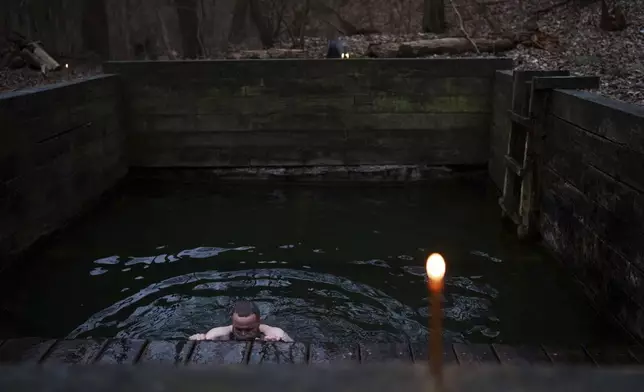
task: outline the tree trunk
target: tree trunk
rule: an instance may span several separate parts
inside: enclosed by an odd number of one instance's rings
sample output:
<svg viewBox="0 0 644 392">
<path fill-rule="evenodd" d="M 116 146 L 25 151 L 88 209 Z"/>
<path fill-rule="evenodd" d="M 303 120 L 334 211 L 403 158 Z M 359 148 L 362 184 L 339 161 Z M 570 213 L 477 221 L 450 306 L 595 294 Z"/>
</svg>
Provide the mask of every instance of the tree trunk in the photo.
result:
<svg viewBox="0 0 644 392">
<path fill-rule="evenodd" d="M 246 24 L 247 16 L 249 5 L 249 0 L 237 0 L 235 4 L 229 36 L 228 41 L 233 44 L 239 44 L 245 39 L 246 35 Z"/>
<path fill-rule="evenodd" d="M 265 17 L 265 13 L 262 11 L 261 6 L 259 1 L 255 0 L 250 0 L 250 8 L 251 16 L 252 20 L 256 27 L 259 33 L 260 39 L 264 48 L 266 49 L 274 46 L 273 37 L 273 33 L 269 26 L 268 21 Z"/>
<path fill-rule="evenodd" d="M 445 21 L 444 0 L 424 0 L 423 29 L 424 32 L 429 33 L 443 33 L 445 30 Z"/>
<path fill-rule="evenodd" d="M 177 13 L 182 40 L 183 56 L 186 58 L 196 58 L 202 55 L 198 39 L 198 27 L 199 21 L 197 13 L 197 0 L 175 0 L 175 4 Z"/>
<path fill-rule="evenodd" d="M 82 35 L 84 49 L 96 53 L 104 60 L 109 58 L 109 48 L 110 44 L 109 39 L 106 6 L 104 0 L 84 0 L 82 6 L 83 6 Z"/>
</svg>

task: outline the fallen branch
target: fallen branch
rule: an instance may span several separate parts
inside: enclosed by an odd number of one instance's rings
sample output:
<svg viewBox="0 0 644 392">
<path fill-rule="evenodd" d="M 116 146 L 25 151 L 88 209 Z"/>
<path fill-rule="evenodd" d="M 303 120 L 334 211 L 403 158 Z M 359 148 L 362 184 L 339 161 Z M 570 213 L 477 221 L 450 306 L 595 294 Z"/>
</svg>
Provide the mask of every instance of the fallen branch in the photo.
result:
<svg viewBox="0 0 644 392">
<path fill-rule="evenodd" d="M 494 53 L 501 52 L 513 49 L 516 45 L 517 41 L 506 38 L 496 39 L 474 38 L 470 40 L 460 37 L 450 37 L 427 40 L 423 40 L 400 43 L 371 44 L 366 54 L 371 57 L 388 58 L 414 58 L 437 54 L 458 54 L 468 52 L 476 48 L 481 52 L 490 52 Z"/>
<path fill-rule="evenodd" d="M 456 15 L 459 21 L 460 27 L 460 29 L 463 33 L 468 41 L 471 43 L 475 50 L 477 54 L 481 53 L 476 45 L 469 35 L 464 26 L 463 19 L 456 5 L 453 0 L 449 0 Z"/>
<path fill-rule="evenodd" d="M 38 68 L 43 74 L 45 74 L 50 71 L 55 71 L 60 69 L 60 64 L 49 55 L 42 47 L 38 42 L 30 42 L 28 46 L 22 49 L 21 55 L 27 63 L 31 64 L 34 68 Z"/>
<path fill-rule="evenodd" d="M 60 65 L 54 58 L 49 55 L 39 41 L 28 41 L 26 37 L 19 33 L 12 31 L 8 38 L 8 47 L 3 52 L 0 61 L 1 68 L 8 66 L 12 68 L 18 68 L 26 64 L 30 65 L 32 68 L 40 70 L 44 74 L 50 71 L 55 71 L 61 69 Z"/>
</svg>

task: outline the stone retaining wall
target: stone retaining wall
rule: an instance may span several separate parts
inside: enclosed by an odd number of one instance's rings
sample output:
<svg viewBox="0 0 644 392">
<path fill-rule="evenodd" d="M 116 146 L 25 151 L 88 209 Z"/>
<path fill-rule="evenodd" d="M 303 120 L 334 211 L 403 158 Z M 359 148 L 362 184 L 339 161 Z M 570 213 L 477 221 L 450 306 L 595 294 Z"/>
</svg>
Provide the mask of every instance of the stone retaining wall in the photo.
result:
<svg viewBox="0 0 644 392">
<path fill-rule="evenodd" d="M 555 91 L 552 95 L 551 109 L 548 116 L 547 131 L 544 153 L 544 167 L 542 175 L 541 230 L 547 246 L 559 254 L 584 284 L 587 295 L 602 309 L 606 310 L 640 339 L 644 338 L 644 108 L 607 99 L 591 93 L 574 91 Z"/>
<path fill-rule="evenodd" d="M 157 341 L 112 339 L 94 340 L 51 340 L 36 338 L 23 338 L 0 342 L 0 363 L 87 364 L 189 364 L 193 365 L 214 364 L 266 364 L 270 363 L 295 364 L 356 363 L 367 364 L 382 362 L 397 362 L 401 363 L 424 362 L 428 360 L 427 342 L 338 344 L 330 343 L 283 343 L 192 341 Z M 623 365 L 644 365 L 644 350 L 641 346 L 623 347 L 576 347 L 558 348 L 538 346 L 521 346 L 515 347 L 502 344 L 465 344 L 457 343 L 444 345 L 443 359 L 446 364 L 472 365 L 477 364 L 526 365 L 530 364 Z"/>
<path fill-rule="evenodd" d="M 540 171 L 541 201 L 540 230 L 547 247 L 554 251 L 573 272 L 583 285 L 586 293 L 597 307 L 608 312 L 638 338 L 644 339 L 644 177 L 644 108 L 602 97 L 593 93 L 571 90 L 554 90 L 550 95 L 545 132 L 543 166 Z M 502 189 L 504 170 L 503 161 L 511 125 L 507 112 L 510 108 L 512 96 L 512 76 L 510 72 L 496 72 L 494 93 L 494 116 L 491 134 L 491 154 L 489 173 L 496 185 Z"/>
<path fill-rule="evenodd" d="M 491 122 L 490 141 L 490 155 L 488 165 L 489 175 L 493 182 L 499 189 L 503 189 L 503 185 L 505 172 L 504 157 L 507 151 L 507 147 L 511 126 L 510 117 L 507 110 L 511 109 L 512 97 L 512 86 L 513 82 L 512 71 L 499 71 L 495 73 L 493 92 L 492 91 L 493 113 Z"/>
<path fill-rule="evenodd" d="M 0 224 L 0 269 L 16 254 L 27 248 L 42 236 L 60 227 L 80 212 L 125 174 L 125 164 L 122 153 L 123 136 L 119 113 L 116 76 L 100 76 L 81 81 L 69 82 L 0 95 Z"/>
<path fill-rule="evenodd" d="M 489 157 L 489 126 L 492 107 L 490 100 L 494 71 L 512 67 L 511 59 L 357 59 L 353 60 L 286 60 L 111 62 L 104 65 L 107 71 L 120 74 L 128 98 L 129 162 L 133 167 L 268 167 L 362 165 L 486 165 Z"/>
</svg>

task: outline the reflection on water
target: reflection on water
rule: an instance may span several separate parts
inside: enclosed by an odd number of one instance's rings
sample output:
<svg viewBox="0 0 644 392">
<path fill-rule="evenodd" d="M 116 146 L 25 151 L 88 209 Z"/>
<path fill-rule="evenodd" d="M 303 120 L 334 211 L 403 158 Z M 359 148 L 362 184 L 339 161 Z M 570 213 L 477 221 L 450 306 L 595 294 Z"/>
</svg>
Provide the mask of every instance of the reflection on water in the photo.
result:
<svg viewBox="0 0 644 392">
<path fill-rule="evenodd" d="M 37 256 L 39 269 L 29 272 L 28 281 L 13 292 L 29 320 L 50 336 L 87 337 L 182 338 L 229 322 L 231 305 L 239 298 L 256 301 L 266 322 L 283 328 L 298 341 L 396 341 L 427 339 L 428 295 L 424 264 L 426 256 L 435 250 L 445 254 L 448 264 L 444 296 L 445 338 L 454 341 L 528 343 L 586 343 L 620 338 L 609 335 L 590 309 L 549 260 L 529 245 L 517 243 L 500 225 L 493 195 L 481 184 L 446 184 L 405 188 L 367 188 L 347 189 L 292 187 L 276 189 L 257 186 L 191 190 L 150 186 L 129 188 L 99 211 L 71 230 Z"/>
<path fill-rule="evenodd" d="M 206 329 L 229 322 L 229 308 L 237 297 L 255 300 L 267 321 L 278 324 L 300 339 L 322 341 L 333 335 L 334 340 L 371 339 L 384 341 L 425 338 L 427 317 L 424 267 L 420 265 L 402 265 L 399 260 L 423 262 L 402 254 L 391 266 L 383 260 L 352 260 L 350 264 L 372 266 L 387 270 L 379 271 L 372 269 L 363 271 L 382 278 L 387 287 L 398 281 L 403 290 L 413 290 L 419 295 L 413 304 L 406 304 L 378 288 L 341 276 L 313 270 L 307 264 L 292 269 L 287 261 L 269 260 L 253 260 L 251 269 L 248 261 L 238 262 L 245 268 L 232 271 L 210 270 L 190 273 L 153 282 L 127 297 L 96 313 L 71 333 L 69 337 L 101 336 L 182 338 L 196 329 Z M 445 317 L 454 323 L 475 323 L 480 317 L 487 317 L 487 323 L 497 321 L 489 312 L 490 300 L 497 296 L 497 291 L 484 282 L 477 284 L 467 277 L 448 277 L 446 281 L 447 291 Z M 185 262 L 190 263 L 197 259 L 208 259 L 216 265 L 216 257 L 225 252 L 254 252 L 255 246 L 229 248 L 203 247 L 181 251 L 176 255 L 165 254 L 146 257 L 129 257 L 121 260 L 118 255 L 99 259 L 93 262 L 100 265 L 89 272 L 93 276 L 109 272 L 130 272 L 131 268 L 121 268 L 121 265 Z M 462 332 L 446 330 L 446 338 L 462 342 L 470 332 L 476 331 L 485 336 L 494 337 L 500 333 L 492 326 L 476 325 L 473 329 Z M 283 249 L 295 249 L 295 244 L 277 247 Z M 288 313 L 289 317 L 281 320 L 276 314 Z M 264 264 L 271 264 L 273 268 L 265 268 Z"/>
</svg>

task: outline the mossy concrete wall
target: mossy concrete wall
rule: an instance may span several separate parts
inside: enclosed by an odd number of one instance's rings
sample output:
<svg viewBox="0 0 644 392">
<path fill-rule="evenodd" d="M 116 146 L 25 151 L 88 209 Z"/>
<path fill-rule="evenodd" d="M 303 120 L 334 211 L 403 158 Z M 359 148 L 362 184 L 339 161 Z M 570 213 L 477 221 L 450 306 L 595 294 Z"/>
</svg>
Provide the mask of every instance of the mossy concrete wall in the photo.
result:
<svg viewBox="0 0 644 392">
<path fill-rule="evenodd" d="M 618 321 L 637 337 L 644 340 L 644 108 L 602 97 L 594 93 L 572 90 L 555 90 L 550 94 L 547 109 L 542 165 L 539 169 L 540 187 L 540 230 L 546 246 L 556 253 L 582 284 L 588 296 L 597 307 Z M 503 158 L 505 154 L 511 125 L 508 113 L 511 105 L 512 75 L 508 72 L 496 72 L 494 92 L 494 116 L 490 142 L 491 155 L 489 168 L 490 176 L 498 187 L 502 190 L 504 169 Z"/>
<path fill-rule="evenodd" d="M 17 254 L 31 245 L 40 237 L 60 227 L 81 211 L 125 174 L 122 146 L 123 136 L 119 112 L 119 96 L 115 76 L 100 76 L 81 81 L 69 82 L 0 95 L 0 269 Z"/>
<path fill-rule="evenodd" d="M 265 167 L 410 164 L 419 165 L 486 165 L 489 157 L 489 128 L 492 109 L 491 95 L 494 71 L 512 67 L 511 59 L 358 59 L 352 60 L 251 60 L 137 62 L 111 62 L 104 65 L 107 71 L 120 74 L 127 97 L 128 139 L 130 164 L 135 167 Z"/>
</svg>

